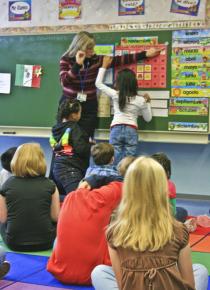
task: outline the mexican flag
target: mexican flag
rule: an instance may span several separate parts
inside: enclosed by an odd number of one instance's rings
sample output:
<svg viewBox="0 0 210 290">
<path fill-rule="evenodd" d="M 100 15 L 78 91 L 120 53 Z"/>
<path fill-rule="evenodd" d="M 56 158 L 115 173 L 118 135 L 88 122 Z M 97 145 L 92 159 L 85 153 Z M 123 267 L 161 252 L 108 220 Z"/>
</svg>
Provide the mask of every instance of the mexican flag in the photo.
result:
<svg viewBox="0 0 210 290">
<path fill-rule="evenodd" d="M 42 67 L 39 65 L 28 65 L 16 64 L 16 70 L 15 85 L 17 86 L 32 87 L 36 88 L 40 88 L 40 84 L 42 71 Z"/>
</svg>

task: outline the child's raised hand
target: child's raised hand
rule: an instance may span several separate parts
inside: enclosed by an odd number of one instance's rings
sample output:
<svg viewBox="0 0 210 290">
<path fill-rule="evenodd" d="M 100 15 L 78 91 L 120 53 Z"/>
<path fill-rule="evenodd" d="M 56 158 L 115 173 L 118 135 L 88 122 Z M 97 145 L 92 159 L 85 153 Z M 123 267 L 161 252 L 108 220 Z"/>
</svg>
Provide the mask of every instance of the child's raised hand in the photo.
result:
<svg viewBox="0 0 210 290">
<path fill-rule="evenodd" d="M 146 92 L 143 96 L 147 104 L 148 103 L 151 101 L 150 95 L 147 93 Z"/>
<path fill-rule="evenodd" d="M 112 63 L 113 57 L 109 56 L 104 56 L 103 59 L 102 67 L 108 69 L 106 68 L 110 67 L 111 63 Z"/>
<path fill-rule="evenodd" d="M 86 55 L 84 51 L 80 51 L 80 49 L 76 54 L 76 61 L 79 65 L 83 65 L 85 57 L 86 57 Z"/>
<path fill-rule="evenodd" d="M 158 48 L 150 48 L 150 49 L 146 51 L 146 57 L 154 57 L 160 54 L 160 53 L 163 49 L 164 48 L 158 49 L 160 48 L 156 49 Z"/>
</svg>

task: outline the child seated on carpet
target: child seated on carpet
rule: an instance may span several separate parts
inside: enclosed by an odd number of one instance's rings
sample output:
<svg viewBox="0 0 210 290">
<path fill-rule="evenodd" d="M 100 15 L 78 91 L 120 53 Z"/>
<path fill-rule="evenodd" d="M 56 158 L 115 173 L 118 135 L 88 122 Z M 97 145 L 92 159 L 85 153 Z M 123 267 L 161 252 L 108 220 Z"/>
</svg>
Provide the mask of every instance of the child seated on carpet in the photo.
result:
<svg viewBox="0 0 210 290">
<path fill-rule="evenodd" d="M 53 245 L 56 232 L 55 223 L 57 222 L 60 208 L 59 195 L 55 185 L 52 181 L 45 177 L 47 167 L 43 151 L 38 143 L 27 143 L 18 147 L 11 162 L 11 167 L 13 175 L 4 183 L 0 192 L 0 229 L 3 240 L 8 247 L 15 251 L 38 251 L 50 249 Z"/>
<path fill-rule="evenodd" d="M 177 217 L 175 218 L 181 222 L 185 222 L 186 219 L 188 215 L 188 213 L 186 209 L 181 207 L 176 207 L 176 188 L 175 184 L 171 181 L 170 176 L 171 178 L 171 161 L 165 153 L 161 152 L 160 152 L 152 155 L 150 156 L 162 165 L 165 171 L 168 181 L 169 197 L 172 208 L 173 214 Z"/>
<path fill-rule="evenodd" d="M 64 199 L 57 229 L 57 236 L 56 243 L 51 256 L 48 262 L 47 270 L 63 283 L 68 284 L 77 284 L 86 285 L 91 284 L 90 274 L 94 267 L 100 264 L 110 265 L 110 260 L 105 235 L 105 227 L 109 224 L 112 212 L 119 204 L 121 197 L 122 182 L 116 180 L 104 186 L 92 189 L 85 184 L 85 186 L 74 191 Z M 120 162 L 120 171 L 124 174 L 129 165 L 135 158 L 127 157 Z M 94 183 L 98 180 L 95 175 L 91 175 L 86 179 L 92 179 Z M 94 187 L 98 187 L 100 185 L 95 183 Z M 105 176 L 99 176 L 105 179 L 108 178 Z M 118 180 L 117 176 L 113 177 Z M 125 164 L 122 163 L 125 159 Z"/>
<path fill-rule="evenodd" d="M 152 158 L 143 156 L 136 159 L 128 169 L 124 182 L 122 199 L 117 211 L 115 219 L 108 228 L 107 234 L 107 238 L 109 245 L 109 250 L 112 266 L 104 265 L 97 266 L 92 273 L 92 284 L 96 290 L 115 290 L 119 289 L 128 290 L 146 289 L 177 290 L 194 290 L 195 288 L 190 252 L 188 241 L 189 236 L 186 227 L 181 223 L 175 220 L 171 213 L 168 196 L 168 184 L 164 169 L 159 163 Z M 200 283 L 195 286 L 206 286 L 207 279 L 207 273 L 205 268 L 201 267 L 202 275 L 205 271 L 205 283 L 203 283 L 204 277 L 200 276 Z M 197 267 L 195 275 L 200 275 L 201 271 Z M 196 289 L 202 290 L 206 289 L 202 287 L 197 287 Z"/>
<path fill-rule="evenodd" d="M 78 189 L 79 188 L 83 188 L 90 189 L 98 188 L 109 183 L 113 181 L 123 181 L 123 179 L 127 170 L 130 165 L 136 158 L 135 156 L 126 156 L 119 162 L 117 167 L 118 175 L 95 175 L 97 174 L 90 175 L 84 178 L 79 185 Z"/>
<path fill-rule="evenodd" d="M 91 149 L 91 154 L 94 164 L 94 165 L 88 167 L 87 172 L 86 170 L 85 178 L 91 175 L 104 176 L 119 176 L 119 174 L 116 169 L 117 168 L 113 165 L 114 157 L 114 149 L 113 145 L 103 142 L 102 142 L 95 144 Z"/>
<path fill-rule="evenodd" d="M 1 157 L 1 161 L 2 169 L 0 172 L 0 188 L 1 188 L 4 182 L 12 175 L 11 171 L 11 167 L 10 164 L 13 157 L 17 148 L 18 147 L 12 147 L 8 149 L 3 153 L 2 153 Z"/>
</svg>

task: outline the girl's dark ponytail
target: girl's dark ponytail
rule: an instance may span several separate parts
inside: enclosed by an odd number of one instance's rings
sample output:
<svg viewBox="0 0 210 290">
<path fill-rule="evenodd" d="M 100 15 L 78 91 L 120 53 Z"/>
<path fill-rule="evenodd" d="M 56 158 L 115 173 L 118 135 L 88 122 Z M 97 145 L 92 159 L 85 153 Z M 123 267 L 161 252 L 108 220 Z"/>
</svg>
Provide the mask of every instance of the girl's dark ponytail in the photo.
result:
<svg viewBox="0 0 210 290">
<path fill-rule="evenodd" d="M 125 107 L 125 106 L 129 99 L 129 97 L 134 97 L 138 94 L 137 93 L 138 86 L 135 73 L 132 70 L 128 69 L 123 69 L 118 73 L 116 81 L 116 88 L 119 92 L 119 107 L 122 112 Z"/>
</svg>

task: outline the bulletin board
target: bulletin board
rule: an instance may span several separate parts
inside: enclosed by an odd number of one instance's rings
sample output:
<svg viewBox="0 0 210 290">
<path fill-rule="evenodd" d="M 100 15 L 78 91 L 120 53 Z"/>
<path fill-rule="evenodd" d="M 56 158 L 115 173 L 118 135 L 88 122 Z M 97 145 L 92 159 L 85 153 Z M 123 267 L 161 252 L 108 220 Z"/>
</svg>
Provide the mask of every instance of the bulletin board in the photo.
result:
<svg viewBox="0 0 210 290">
<path fill-rule="evenodd" d="M 10 36 L 0 36 L 0 73 L 11 73 L 11 94 L 0 94 L 0 126 L 14 126 L 51 127 L 55 122 L 55 116 L 57 111 L 58 103 L 62 93 L 59 77 L 59 61 L 61 56 L 67 49 L 74 35 L 72 34 L 48 34 L 44 35 L 32 35 Z M 158 42 L 167 46 L 167 62 L 166 67 L 167 75 L 164 87 L 145 88 L 140 88 L 140 92 L 149 91 L 161 91 L 165 90 L 171 92 L 171 55 L 172 31 L 134 31 L 132 32 L 102 32 L 94 34 L 97 44 L 112 44 L 119 45 L 122 37 L 150 36 L 154 36 L 158 37 Z M 15 82 L 16 64 L 41 65 L 43 69 L 43 74 L 41 77 L 41 84 L 40 88 L 36 88 L 15 86 Z M 168 131 L 168 124 L 171 120 L 179 122 L 185 122 L 185 120 L 193 122 L 208 122 L 208 116 L 201 116 L 169 115 L 165 117 L 153 117 L 152 121 L 148 123 L 144 122 L 140 116 L 139 121 L 139 126 L 141 130 L 158 131 Z M 99 118 L 99 129 L 108 129 L 111 122 L 112 116 L 108 117 L 103 117 Z"/>
</svg>

